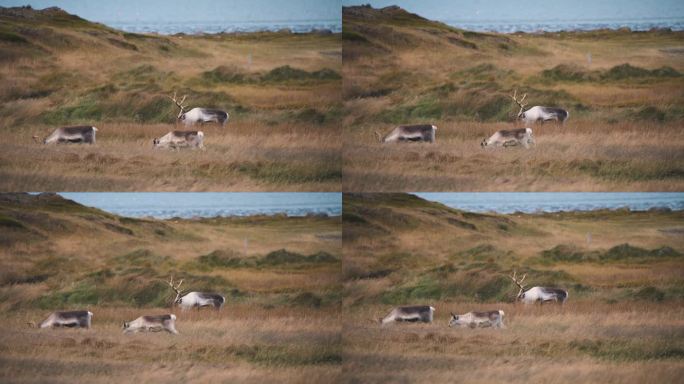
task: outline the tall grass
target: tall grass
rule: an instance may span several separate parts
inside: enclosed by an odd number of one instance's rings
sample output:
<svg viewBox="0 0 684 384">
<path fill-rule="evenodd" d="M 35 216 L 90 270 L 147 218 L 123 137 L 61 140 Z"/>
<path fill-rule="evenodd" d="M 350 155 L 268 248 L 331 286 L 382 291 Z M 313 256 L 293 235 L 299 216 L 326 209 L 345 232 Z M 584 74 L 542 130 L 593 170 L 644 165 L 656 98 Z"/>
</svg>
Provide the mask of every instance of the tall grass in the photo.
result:
<svg viewBox="0 0 684 384">
<path fill-rule="evenodd" d="M 266 190 L 339 190 L 341 181 L 341 147 L 337 122 L 339 116 L 341 51 L 339 35 L 326 36 L 318 34 L 271 34 L 161 37 L 123 33 L 79 19 L 73 23 L 55 22 L 56 18 L 25 9 L 36 17 L 9 18 L 8 28 L 27 41 L 0 48 L 7 60 L 0 61 L 0 124 L 10 136 L 2 142 L 0 191 L 29 190 L 168 190 Z M 184 129 L 173 125 L 178 110 L 168 98 L 174 91 L 187 96 L 187 107 L 219 108 L 231 114 L 225 131 L 213 126 L 192 127 L 205 131 L 206 151 L 152 151 L 151 141 L 173 129 Z M 98 128 L 98 144 L 92 147 L 80 146 L 43 147 L 30 144 L 31 135 L 45 136 L 57 126 L 92 124 Z M 227 73 L 240 73 L 246 79 L 255 77 L 259 82 L 235 81 Z M 43 25 L 49 25 L 51 33 L 41 33 Z M 41 55 L 35 54 L 34 47 L 41 47 Z"/>
</svg>

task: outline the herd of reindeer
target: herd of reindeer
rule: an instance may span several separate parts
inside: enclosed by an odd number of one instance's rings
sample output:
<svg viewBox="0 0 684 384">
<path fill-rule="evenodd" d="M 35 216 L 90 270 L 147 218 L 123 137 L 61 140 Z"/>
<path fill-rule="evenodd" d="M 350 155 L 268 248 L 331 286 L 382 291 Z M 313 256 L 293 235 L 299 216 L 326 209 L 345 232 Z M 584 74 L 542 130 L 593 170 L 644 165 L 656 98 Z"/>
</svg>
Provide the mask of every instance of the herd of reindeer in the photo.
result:
<svg viewBox="0 0 684 384">
<path fill-rule="evenodd" d="M 195 107 L 186 112 L 187 107 L 183 105 L 187 96 L 186 95 L 178 102 L 175 92 L 173 97 L 168 96 L 176 105 L 179 109 L 176 121 L 184 124 L 186 128 L 199 124 L 214 122 L 224 127 L 228 121 L 229 115 L 227 112 L 215 109 Z M 80 143 L 95 144 L 96 140 L 96 134 L 98 130 L 95 126 L 84 125 L 58 128 L 42 140 L 42 144 L 61 143 Z M 161 137 L 153 139 L 153 146 L 156 148 L 169 148 L 173 149 L 186 148 L 196 148 L 203 149 L 204 132 L 196 130 L 174 130 Z M 33 135 L 33 139 L 38 142 L 39 137 Z"/>
<path fill-rule="evenodd" d="M 193 308 L 212 307 L 217 310 L 221 309 L 225 302 L 225 297 L 217 293 L 192 291 L 187 293 L 180 289 L 183 279 L 175 285 L 172 277 L 167 283 L 176 294 L 173 304 L 178 306 L 183 310 L 188 310 Z M 564 304 L 568 297 L 568 291 L 558 288 L 536 286 L 526 290 L 523 283 L 527 275 L 519 279 L 515 271 L 510 277 L 519 288 L 516 300 L 527 304 L 552 302 Z M 504 328 L 504 310 L 481 311 L 472 311 L 462 315 L 457 315 L 452 312 L 448 327 L 488 328 Z M 172 313 L 162 315 L 146 315 L 129 322 L 123 322 L 123 333 L 129 333 L 166 331 L 173 334 L 178 334 L 175 325 L 176 316 Z M 91 328 L 93 313 L 86 310 L 75 310 L 73 311 L 57 311 L 52 313 L 37 326 L 41 328 L 57 328 L 61 327 L 76 328 Z M 379 319 L 379 323 L 384 326 L 391 323 L 406 322 L 415 322 L 432 323 L 434 316 L 435 308 L 427 305 L 403 306 L 394 308 L 387 316 Z M 36 323 L 29 323 L 34 328 Z"/>
<path fill-rule="evenodd" d="M 559 124 L 563 124 L 568 119 L 569 115 L 568 111 L 561 108 L 553 107 L 535 106 L 526 110 L 527 104 L 523 104 L 527 94 L 523 95 L 518 101 L 517 94 L 517 89 L 511 97 L 520 108 L 515 121 L 521 121 L 527 124 L 532 124 L 538 122 L 543 123 L 549 121 L 555 121 Z M 405 142 L 425 142 L 434 143 L 436 140 L 436 133 L 437 127 L 434 125 L 423 124 L 419 125 L 402 125 L 395 128 L 385 136 L 376 131 L 375 133 L 378 139 L 382 143 Z M 526 148 L 535 143 L 532 129 L 527 127 L 508 130 L 500 130 L 496 132 L 488 138 L 482 140 L 481 147 L 505 147 L 522 145 Z"/>
<path fill-rule="evenodd" d="M 184 124 L 186 128 L 198 124 L 214 122 L 224 127 L 228 120 L 229 116 L 227 112 L 215 109 L 195 107 L 185 112 L 187 107 L 183 105 L 187 95 L 178 102 L 175 92 L 173 97 L 169 97 L 179 109 L 176 121 Z M 435 143 L 437 126 L 426 124 L 418 125 L 402 125 L 395 128 L 385 136 L 376 131 L 377 138 L 381 143 L 404 142 L 424 142 Z M 517 89 L 511 97 L 520 107 L 516 121 L 522 121 L 528 124 L 538 122 L 555 121 L 559 124 L 563 124 L 567 119 L 569 115 L 568 111 L 562 108 L 537 106 L 524 110 L 527 104 L 523 104 L 527 94 L 517 100 Z M 169 148 L 173 149 L 186 148 L 204 148 L 204 132 L 196 130 L 174 130 L 161 137 L 153 139 L 154 148 Z M 499 130 L 487 139 L 482 139 L 481 147 L 505 147 L 521 145 L 526 148 L 535 143 L 532 128 L 517 128 L 509 130 Z M 85 125 L 58 128 L 42 140 L 42 144 L 61 143 L 82 143 L 95 144 L 97 127 Z M 34 140 L 38 141 L 39 137 L 33 136 Z"/>
</svg>

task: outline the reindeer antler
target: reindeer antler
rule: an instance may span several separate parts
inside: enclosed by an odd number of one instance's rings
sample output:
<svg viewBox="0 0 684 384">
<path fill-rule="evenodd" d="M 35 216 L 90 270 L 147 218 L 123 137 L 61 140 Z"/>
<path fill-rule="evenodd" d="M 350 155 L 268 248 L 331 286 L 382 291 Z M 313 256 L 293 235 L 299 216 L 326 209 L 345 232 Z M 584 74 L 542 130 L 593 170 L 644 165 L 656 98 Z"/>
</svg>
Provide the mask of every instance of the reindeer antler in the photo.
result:
<svg viewBox="0 0 684 384">
<path fill-rule="evenodd" d="M 514 283 L 520 287 L 520 289 L 524 289 L 524 287 L 522 284 L 526 277 L 526 273 L 519 281 L 517 278 L 517 273 L 515 270 L 511 276 L 509 276 L 514 282 Z"/>
<path fill-rule="evenodd" d="M 517 98 L 517 88 L 516 90 L 515 88 L 513 96 L 512 94 L 511 97 L 521 108 L 521 109 L 525 107 L 528 104 L 523 104 L 524 99 L 526 98 L 527 94 L 524 94 L 522 98 L 519 101 Z"/>
<path fill-rule="evenodd" d="M 168 97 L 178 106 L 180 110 L 179 115 L 183 114 L 185 106 L 183 104 L 187 96 L 188 95 L 184 95 L 180 102 L 177 101 L 177 98 L 175 90 L 174 93 L 173 97 L 169 96 Z"/>
<path fill-rule="evenodd" d="M 183 278 L 177 285 L 174 286 L 174 284 L 173 277 L 171 277 L 167 284 L 179 295 L 183 292 L 180 290 L 179 289 L 183 282 Z"/>
</svg>

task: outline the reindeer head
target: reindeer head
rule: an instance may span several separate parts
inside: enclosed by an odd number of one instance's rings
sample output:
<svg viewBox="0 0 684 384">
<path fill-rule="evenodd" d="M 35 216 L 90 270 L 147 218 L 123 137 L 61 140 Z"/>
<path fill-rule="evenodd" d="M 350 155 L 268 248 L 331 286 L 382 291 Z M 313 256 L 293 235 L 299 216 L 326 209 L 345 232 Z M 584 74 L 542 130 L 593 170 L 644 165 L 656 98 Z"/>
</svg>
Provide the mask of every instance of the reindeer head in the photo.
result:
<svg viewBox="0 0 684 384">
<path fill-rule="evenodd" d="M 458 319 L 459 321 L 459 316 L 454 314 L 455 313 L 451 312 L 451 318 L 448 325 L 450 327 L 454 326 L 459 324 Z"/>
<path fill-rule="evenodd" d="M 516 89 L 511 97 L 520 108 L 516 119 L 519 120 L 525 117 L 524 107 L 528 104 L 523 104 L 524 99 L 526 98 L 527 94 L 523 95 L 523 96 L 519 101 L 517 98 L 517 89 Z"/>
<path fill-rule="evenodd" d="M 177 120 L 184 120 L 185 118 L 185 114 L 184 109 L 186 108 L 183 104 L 187 96 L 185 94 L 179 103 L 176 98 L 176 93 L 175 91 L 173 97 L 169 96 L 169 97 L 176 105 L 179 109 L 179 113 L 177 117 Z"/>
<path fill-rule="evenodd" d="M 526 278 L 526 274 L 520 279 L 518 281 L 516 272 L 515 270 L 511 276 L 509 276 L 519 288 L 519 291 L 516 297 L 516 299 L 520 300 L 520 299 L 524 298 L 525 294 L 524 293 L 524 285 L 522 284 L 525 278 Z"/>
<path fill-rule="evenodd" d="M 383 143 L 383 139 L 381 133 L 376 130 L 375 133 L 374 131 L 376 137 L 377 137 L 378 142 Z"/>
<path fill-rule="evenodd" d="M 485 147 L 488 145 L 486 137 L 485 139 L 483 139 L 480 145 L 484 148 Z"/>
<path fill-rule="evenodd" d="M 167 283 L 173 290 L 176 294 L 176 296 L 174 300 L 173 299 L 173 304 L 180 304 L 182 301 L 182 297 L 183 291 L 179 289 L 183 282 L 183 280 L 182 280 L 176 285 L 174 285 L 174 282 L 172 276 L 169 281 Z"/>
</svg>

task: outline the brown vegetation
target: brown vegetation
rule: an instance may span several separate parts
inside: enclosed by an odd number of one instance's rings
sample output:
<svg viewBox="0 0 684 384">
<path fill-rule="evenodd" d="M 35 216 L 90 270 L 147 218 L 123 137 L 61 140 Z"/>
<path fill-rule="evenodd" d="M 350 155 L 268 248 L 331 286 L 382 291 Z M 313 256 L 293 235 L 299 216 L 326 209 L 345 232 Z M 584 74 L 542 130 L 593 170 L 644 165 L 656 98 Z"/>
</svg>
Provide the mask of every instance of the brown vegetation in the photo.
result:
<svg viewBox="0 0 684 384">
<path fill-rule="evenodd" d="M 101 190 L 157 190 L 174 191 L 197 190 L 317 190 L 326 191 L 339 190 L 341 181 L 340 143 L 336 120 L 340 112 L 340 89 L 341 47 L 339 35 L 274 33 L 163 36 L 126 33 L 86 21 L 57 9 L 42 11 L 4 9 L 0 14 L 0 125 L 4 139 L 0 147 L 0 190 Z M 221 109 L 229 112 L 230 118 L 224 130 L 213 124 L 204 125 L 206 152 L 161 153 L 152 150 L 152 140 L 174 129 L 177 108 L 167 97 L 175 92 L 188 95 L 186 105 Z M 30 141 L 33 135 L 44 137 L 58 126 L 92 124 L 98 128 L 97 145 L 91 148 L 78 145 L 44 147 Z"/>
<path fill-rule="evenodd" d="M 345 191 L 459 191 L 472 190 L 543 191 L 682 190 L 684 139 L 680 127 L 684 118 L 683 67 L 680 49 L 682 32 L 653 31 L 649 32 L 604 31 L 506 35 L 469 32 L 418 17 L 395 7 L 378 10 L 364 7 L 350 7 L 343 10 L 343 63 L 345 114 L 343 122 L 345 129 L 343 187 Z M 563 127 L 550 124 L 531 126 L 537 139 L 537 147 L 528 151 L 515 148 L 483 151 L 478 147 L 481 140 L 499 130 L 521 126 L 513 121 L 518 109 L 509 96 L 517 89 L 520 94 L 526 93 L 529 105 L 561 106 L 570 112 L 569 119 Z M 379 146 L 372 135 L 375 130 L 387 132 L 397 124 L 423 124 L 438 125 L 437 145 L 409 144 Z"/>
<path fill-rule="evenodd" d="M 349 316 L 343 329 L 345 382 L 491 381 L 568 383 L 580 381 L 620 383 L 636 383 L 651 379 L 673 382 L 684 372 L 684 335 L 682 331 L 684 272 L 681 212 L 631 212 L 627 210 L 505 215 L 468 213 L 404 194 L 345 194 L 343 264 L 345 283 L 343 305 Z M 517 289 L 507 275 L 513 270 L 527 274 L 528 285 L 556 286 L 569 290 L 567 305 L 527 306 L 513 303 Z M 501 309 L 505 312 L 505 329 L 448 329 L 449 313 Z M 430 305 L 436 308 L 433 324 L 402 324 L 380 327 L 376 320 L 397 305 Z"/>
<path fill-rule="evenodd" d="M 179 220 L 130 219 L 83 207 L 54 195 L 0 195 L 0 264 L 0 305 L 4 326 L 0 333 L 0 381 L 79 381 L 102 382 L 140 380 L 146 382 L 178 381 L 197 382 L 236 380 L 242 382 L 277 382 L 336 381 L 341 369 L 341 324 L 336 315 L 339 311 L 341 227 L 339 218 L 315 217 L 256 217 Z M 222 311 L 205 310 L 185 312 L 168 307 L 174 294 L 164 281 L 170 276 L 185 279 L 184 288 L 219 292 L 227 298 Z M 25 323 L 41 321 L 53 310 L 84 308 L 94 313 L 92 330 L 30 329 Z M 170 312 L 177 314 L 176 326 L 180 335 L 161 333 L 122 335 L 122 323 L 144 314 L 161 314 Z"/>
</svg>

